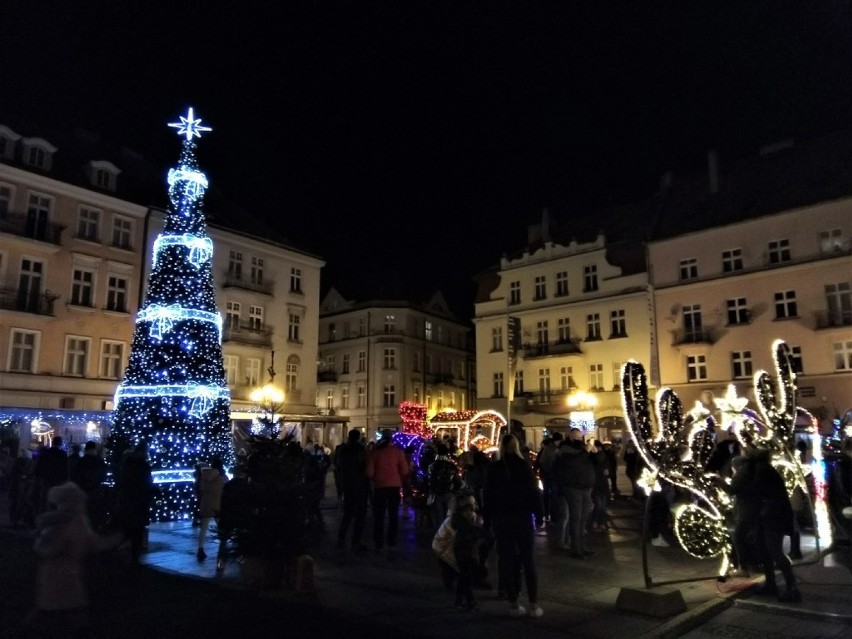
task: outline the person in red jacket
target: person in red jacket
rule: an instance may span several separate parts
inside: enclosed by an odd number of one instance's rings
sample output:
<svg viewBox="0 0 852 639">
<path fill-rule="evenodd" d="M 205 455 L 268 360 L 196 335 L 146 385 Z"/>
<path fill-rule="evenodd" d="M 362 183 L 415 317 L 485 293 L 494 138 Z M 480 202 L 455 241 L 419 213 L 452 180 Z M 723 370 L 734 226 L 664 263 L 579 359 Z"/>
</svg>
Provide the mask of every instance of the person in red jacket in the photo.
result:
<svg viewBox="0 0 852 639">
<path fill-rule="evenodd" d="M 387 544 L 389 550 L 395 549 L 398 532 L 398 522 L 401 497 L 401 488 L 409 472 L 409 467 L 404 451 L 393 443 L 391 430 L 385 429 L 382 433 L 380 441 L 368 455 L 366 471 L 373 484 L 373 499 L 372 504 L 374 520 L 374 542 L 376 550 L 381 550 Z M 387 531 L 384 526 L 385 514 L 387 514 Z"/>
</svg>

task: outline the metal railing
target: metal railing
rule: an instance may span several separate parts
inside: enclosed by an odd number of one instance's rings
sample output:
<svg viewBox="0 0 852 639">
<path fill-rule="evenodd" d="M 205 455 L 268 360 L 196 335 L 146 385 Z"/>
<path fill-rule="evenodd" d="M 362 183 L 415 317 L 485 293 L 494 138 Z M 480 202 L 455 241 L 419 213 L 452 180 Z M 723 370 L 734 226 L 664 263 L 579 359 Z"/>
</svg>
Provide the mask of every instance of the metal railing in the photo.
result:
<svg viewBox="0 0 852 639">
<path fill-rule="evenodd" d="M 10 287 L 0 287 L 0 307 L 4 310 L 10 310 L 36 314 L 41 315 L 54 315 L 54 304 L 58 297 L 48 291 L 40 294 L 35 294 L 25 289 Z"/>
<path fill-rule="evenodd" d="M 0 232 L 11 234 L 57 245 L 61 245 L 61 234 L 64 226 L 37 218 L 25 213 L 6 212 L 0 216 Z"/>
</svg>

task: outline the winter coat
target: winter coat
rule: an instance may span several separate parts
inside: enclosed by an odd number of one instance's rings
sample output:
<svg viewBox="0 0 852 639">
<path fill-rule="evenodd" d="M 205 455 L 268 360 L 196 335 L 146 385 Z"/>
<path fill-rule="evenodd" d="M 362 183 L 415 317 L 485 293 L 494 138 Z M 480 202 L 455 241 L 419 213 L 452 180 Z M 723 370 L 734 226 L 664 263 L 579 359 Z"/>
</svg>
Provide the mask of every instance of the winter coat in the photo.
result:
<svg viewBox="0 0 852 639">
<path fill-rule="evenodd" d="M 488 467 L 483 493 L 483 517 L 486 528 L 493 528 L 494 533 L 533 530 L 533 516 L 539 521 L 543 516 L 543 505 L 542 496 L 531 468 L 524 459 L 512 455 L 491 463 Z"/>
<path fill-rule="evenodd" d="M 344 495 L 349 494 L 353 496 L 367 495 L 369 487 L 369 481 L 366 472 L 366 453 L 364 447 L 358 442 L 348 442 L 337 447 L 335 466 L 337 470 L 341 487 Z"/>
<path fill-rule="evenodd" d="M 554 462 L 553 469 L 556 483 L 561 491 L 572 489 L 588 490 L 594 488 L 596 481 L 596 467 L 600 459 L 601 453 L 591 454 L 584 448 L 576 448 L 569 444 L 561 446 Z"/>
<path fill-rule="evenodd" d="M 403 450 L 395 445 L 389 440 L 381 440 L 367 457 L 367 475 L 373 482 L 374 488 L 388 488 L 401 487 L 410 469 Z"/>
<path fill-rule="evenodd" d="M 154 493 L 151 467 L 146 458 L 139 453 L 134 452 L 128 455 L 124 460 L 117 485 L 119 519 L 124 526 L 129 528 L 142 527 L 146 526 L 150 520 L 150 504 Z"/>
<path fill-rule="evenodd" d="M 457 490 L 460 486 L 461 482 L 456 464 L 447 456 L 443 455 L 439 455 L 429 467 L 428 472 L 430 492 L 436 496 L 440 496 Z"/>
<path fill-rule="evenodd" d="M 735 472 L 728 491 L 736 497 L 734 512 L 736 521 L 740 523 L 757 524 L 789 534 L 793 532 L 793 511 L 783 478 L 771 464 L 769 451 L 759 450 L 749 455 L 747 461 L 743 467 Z"/>
<path fill-rule="evenodd" d="M 201 518 L 217 517 L 221 510 L 222 495 L 224 486 L 227 481 L 227 478 L 223 471 L 213 468 L 201 468 L 198 487 L 199 505 L 199 512 Z"/>
<path fill-rule="evenodd" d="M 458 571 L 458 566 L 456 562 L 455 549 L 455 538 L 456 530 L 452 522 L 453 516 L 449 513 L 439 528 L 432 541 L 432 550 L 439 558 L 455 570 Z"/>
</svg>

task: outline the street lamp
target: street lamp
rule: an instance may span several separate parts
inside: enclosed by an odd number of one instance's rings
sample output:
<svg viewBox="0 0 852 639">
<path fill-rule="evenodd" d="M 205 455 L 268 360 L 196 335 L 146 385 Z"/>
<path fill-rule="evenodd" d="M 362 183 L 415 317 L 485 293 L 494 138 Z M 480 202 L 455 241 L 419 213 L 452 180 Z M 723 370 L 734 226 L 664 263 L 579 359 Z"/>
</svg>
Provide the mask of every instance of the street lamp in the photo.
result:
<svg viewBox="0 0 852 639">
<path fill-rule="evenodd" d="M 253 434 L 262 434 L 271 437 L 277 436 L 278 432 L 276 414 L 283 407 L 285 396 L 284 392 L 274 385 L 274 378 L 276 374 L 274 368 L 274 351 L 272 351 L 272 361 L 270 366 L 267 370 L 270 376 L 269 382 L 262 387 L 251 391 L 249 398 L 262 410 L 263 416 L 257 420 L 259 426 Z"/>
<path fill-rule="evenodd" d="M 569 427 L 579 427 L 586 434 L 595 431 L 596 427 L 594 409 L 597 404 L 597 399 L 593 394 L 578 390 L 571 393 L 566 399 L 566 403 L 569 409 Z"/>
</svg>

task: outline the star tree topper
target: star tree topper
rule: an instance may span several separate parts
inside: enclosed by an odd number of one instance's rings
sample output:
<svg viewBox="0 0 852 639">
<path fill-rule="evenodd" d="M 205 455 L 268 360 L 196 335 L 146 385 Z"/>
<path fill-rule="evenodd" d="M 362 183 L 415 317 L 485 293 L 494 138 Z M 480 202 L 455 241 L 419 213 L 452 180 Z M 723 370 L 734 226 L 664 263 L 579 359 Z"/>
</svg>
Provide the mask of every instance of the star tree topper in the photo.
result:
<svg viewBox="0 0 852 639">
<path fill-rule="evenodd" d="M 179 135 L 185 135 L 188 142 L 194 137 L 201 137 L 201 132 L 210 132 L 212 128 L 201 125 L 201 118 L 195 118 L 193 108 L 189 106 L 187 117 L 179 116 L 180 122 L 169 123 L 168 127 L 177 128 Z"/>
</svg>

